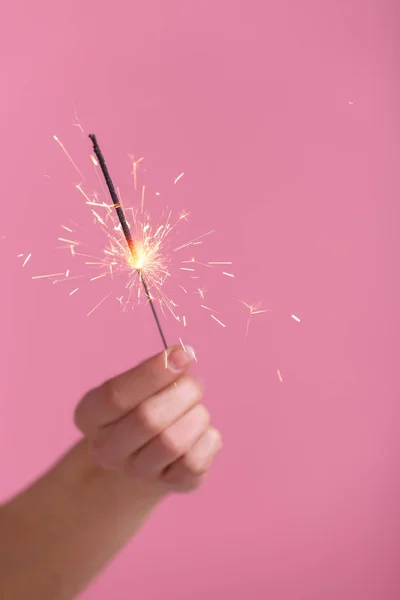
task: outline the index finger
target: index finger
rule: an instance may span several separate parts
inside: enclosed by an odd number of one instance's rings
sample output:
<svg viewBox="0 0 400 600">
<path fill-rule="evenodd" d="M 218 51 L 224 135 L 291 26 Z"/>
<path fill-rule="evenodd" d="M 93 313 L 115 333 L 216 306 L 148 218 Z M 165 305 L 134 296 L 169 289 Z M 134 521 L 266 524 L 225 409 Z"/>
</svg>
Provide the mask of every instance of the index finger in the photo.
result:
<svg viewBox="0 0 400 600">
<path fill-rule="evenodd" d="M 168 386 L 180 377 L 182 373 L 186 371 L 194 358 L 194 352 L 190 346 L 175 346 L 143 362 L 134 368 L 111 379 L 98 388 L 91 391 L 81 400 L 75 412 L 75 424 L 86 434 L 120 419 L 145 400 Z"/>
</svg>

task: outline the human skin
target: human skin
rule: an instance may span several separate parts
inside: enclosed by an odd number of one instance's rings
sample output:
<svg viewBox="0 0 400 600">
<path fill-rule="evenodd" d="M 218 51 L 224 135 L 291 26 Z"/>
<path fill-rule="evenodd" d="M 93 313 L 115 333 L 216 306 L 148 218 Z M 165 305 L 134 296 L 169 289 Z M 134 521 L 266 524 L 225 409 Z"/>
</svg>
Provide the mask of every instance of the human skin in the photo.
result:
<svg viewBox="0 0 400 600">
<path fill-rule="evenodd" d="M 160 501 L 173 492 L 186 492 L 194 490 L 201 484 L 215 456 L 221 447 L 221 435 L 210 423 L 210 416 L 202 401 L 202 389 L 198 381 L 186 373 L 194 357 L 190 348 L 175 347 L 110 380 L 88 393 L 80 402 L 75 413 L 75 422 L 84 437 L 41 478 L 0 508 L 0 600 L 72 600 L 125 544 L 146 520 Z"/>
</svg>

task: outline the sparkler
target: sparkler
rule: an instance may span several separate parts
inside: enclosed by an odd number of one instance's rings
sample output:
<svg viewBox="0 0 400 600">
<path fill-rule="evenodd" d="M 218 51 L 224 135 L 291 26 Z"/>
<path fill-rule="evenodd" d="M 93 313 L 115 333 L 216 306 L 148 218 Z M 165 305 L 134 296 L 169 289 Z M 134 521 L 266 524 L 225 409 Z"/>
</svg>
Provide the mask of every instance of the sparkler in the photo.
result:
<svg viewBox="0 0 400 600">
<path fill-rule="evenodd" d="M 129 226 L 119 200 L 102 153 L 99 146 L 95 135 L 90 133 L 89 137 L 93 144 L 93 150 L 97 158 L 117 214 L 132 260 L 142 284 L 160 335 L 166 351 L 168 347 L 151 295 L 150 291 L 143 274 L 142 269 L 142 263 L 144 259 L 141 261 L 134 243 Z M 142 201 L 143 203 L 143 194 Z"/>
<path fill-rule="evenodd" d="M 84 183 L 85 178 L 73 158 L 56 134 L 53 138 L 81 178 L 81 183 L 74 185 L 89 206 L 95 222 L 106 236 L 107 242 L 100 255 L 97 249 L 89 251 L 90 245 L 77 237 L 77 229 L 86 230 L 71 220 L 73 228 L 61 225 L 64 230 L 58 240 L 64 244 L 63 248 L 69 248 L 71 255 L 85 257 L 85 264 L 100 270 L 100 274 L 76 275 L 67 267 L 61 272 L 34 275 L 31 279 L 48 279 L 54 284 L 62 281 L 67 282 L 83 277 L 91 282 L 107 277 L 113 279 L 115 275 L 128 274 L 125 287 L 128 291 L 128 296 L 115 297 L 124 312 L 130 303 L 132 291 L 136 290 L 139 303 L 142 293 L 150 305 L 164 348 L 168 348 L 166 340 L 155 305 L 156 301 L 164 317 L 168 311 L 184 327 L 190 326 L 190 317 L 175 309 L 179 306 L 164 292 L 164 284 L 171 275 L 169 264 L 176 252 L 201 245 L 204 239 L 216 230 L 212 229 L 177 247 L 166 249 L 166 240 L 181 220 L 188 220 L 189 213 L 183 212 L 175 219 L 171 219 L 172 211 L 167 210 L 163 215 L 161 223 L 155 224 L 144 209 L 145 185 L 141 186 L 140 200 L 136 209 L 124 208 L 119 188 L 115 188 L 95 135 L 90 134 L 94 155 L 89 156 L 106 199 L 100 198 L 98 194 L 88 192 Z M 193 293 L 198 296 L 200 307 L 216 325 L 225 328 L 225 320 L 216 309 L 208 306 L 207 289 L 198 282 L 191 284 L 189 280 L 199 279 L 199 269 L 209 273 L 217 268 L 223 277 L 236 278 L 229 267 L 233 264 L 224 256 L 215 257 L 223 260 L 201 261 L 193 256 L 187 260 L 181 260 L 180 270 L 188 279 L 188 286 L 178 285 L 187 298 Z M 245 336 L 248 337 L 250 325 L 255 315 L 275 310 L 263 307 L 263 302 L 251 303 L 238 300 L 248 311 Z M 143 157 L 130 156 L 132 163 L 132 173 L 135 193 L 138 191 L 138 166 L 143 162 Z M 110 290 L 86 315 L 90 316 L 114 293 Z M 19 254 L 23 268 L 27 266 L 32 254 Z M 82 287 L 71 287 L 69 296 L 80 295 Z M 75 125 L 84 136 L 84 131 L 77 117 Z M 172 181 L 176 185 L 184 175 L 183 171 Z M 300 324 L 300 318 L 294 314 L 288 314 L 295 321 Z M 279 381 L 283 382 L 281 371 L 276 370 Z M 186 349 L 184 341 L 179 337 L 182 348 Z M 154 287 L 156 295 L 151 294 Z M 99 166 L 103 176 L 99 175 Z M 107 199 L 109 194 L 112 204 Z M 86 253 L 82 246 L 87 247 Z"/>
<path fill-rule="evenodd" d="M 150 304 L 164 347 L 168 347 L 165 338 L 156 309 L 157 304 L 164 318 L 169 312 L 176 321 L 186 328 L 190 321 L 185 310 L 179 314 L 178 304 L 166 294 L 164 286 L 170 278 L 175 279 L 170 268 L 175 253 L 203 244 L 204 239 L 216 230 L 210 230 L 177 247 L 167 248 L 173 232 L 182 220 L 188 221 L 189 212 L 182 211 L 176 219 L 172 219 L 172 210 L 164 211 L 161 222 L 155 224 L 144 209 L 145 186 L 142 184 L 139 205 L 135 208 L 125 208 L 119 188 L 115 188 L 95 136 L 91 135 L 94 151 L 90 158 L 101 187 L 104 199 L 97 194 L 88 192 L 83 183 L 76 184 L 75 188 L 83 197 L 90 210 L 94 223 L 99 226 L 107 241 L 106 245 L 100 252 L 85 241 L 80 240 L 78 229 L 88 233 L 85 229 L 70 219 L 70 223 L 61 225 L 63 231 L 58 240 L 63 244 L 57 248 L 70 250 L 72 257 L 85 257 L 85 265 L 98 270 L 98 274 L 75 275 L 67 264 L 64 271 L 34 275 L 31 279 L 47 279 L 53 283 L 68 282 L 80 278 L 93 282 L 105 278 L 112 278 L 121 274 L 128 275 L 124 286 L 128 292 L 127 297 L 121 295 L 116 298 L 122 310 L 126 311 L 131 302 L 133 293 L 137 294 L 139 304 L 142 294 Z M 232 261 L 199 261 L 193 255 L 190 259 L 180 261 L 182 266 L 174 265 L 190 280 L 200 279 L 199 269 L 210 272 L 219 267 L 232 264 Z M 178 285 L 179 289 L 188 297 L 192 294 L 198 294 L 200 302 L 204 301 L 206 289 L 188 281 L 188 285 Z M 83 177 L 77 164 L 62 142 L 57 136 L 53 136 L 55 141 L 79 175 Z M 128 155 L 132 159 L 134 189 L 138 192 L 137 168 L 143 159 Z M 219 318 L 219 311 L 201 304 L 201 308 L 214 314 L 209 315 L 218 326 L 225 327 L 225 323 Z M 109 292 L 87 313 L 88 317 L 101 306 L 113 293 Z M 71 288 L 69 295 L 73 297 L 78 291 L 77 287 Z M 181 178 L 182 174 L 173 181 L 177 183 Z M 233 277 L 232 273 L 221 273 Z M 111 195 L 112 202 L 107 201 Z"/>
</svg>

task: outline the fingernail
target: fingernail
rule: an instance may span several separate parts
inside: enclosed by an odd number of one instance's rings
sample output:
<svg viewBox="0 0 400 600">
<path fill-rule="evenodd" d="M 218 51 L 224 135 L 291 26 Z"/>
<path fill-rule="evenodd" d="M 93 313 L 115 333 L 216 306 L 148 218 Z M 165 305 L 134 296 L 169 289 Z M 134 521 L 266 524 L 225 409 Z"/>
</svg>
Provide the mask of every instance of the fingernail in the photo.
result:
<svg viewBox="0 0 400 600">
<path fill-rule="evenodd" d="M 185 350 L 180 346 L 173 349 L 168 356 L 168 367 L 174 371 L 180 371 L 182 370 L 191 363 L 195 355 L 193 349 L 189 346 L 185 345 Z"/>
</svg>

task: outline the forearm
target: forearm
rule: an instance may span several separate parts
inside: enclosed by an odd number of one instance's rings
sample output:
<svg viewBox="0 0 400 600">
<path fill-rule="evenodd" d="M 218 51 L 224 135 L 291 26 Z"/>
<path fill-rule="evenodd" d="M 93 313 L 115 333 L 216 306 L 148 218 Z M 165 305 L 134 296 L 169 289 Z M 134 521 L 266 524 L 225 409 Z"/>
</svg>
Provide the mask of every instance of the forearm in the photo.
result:
<svg viewBox="0 0 400 600">
<path fill-rule="evenodd" d="M 71 600 L 121 548 L 144 521 L 161 498 L 160 494 L 140 486 L 122 474 L 101 470 L 90 461 L 85 444 L 82 440 L 37 482 L 0 509 L 0 600 Z"/>
</svg>

